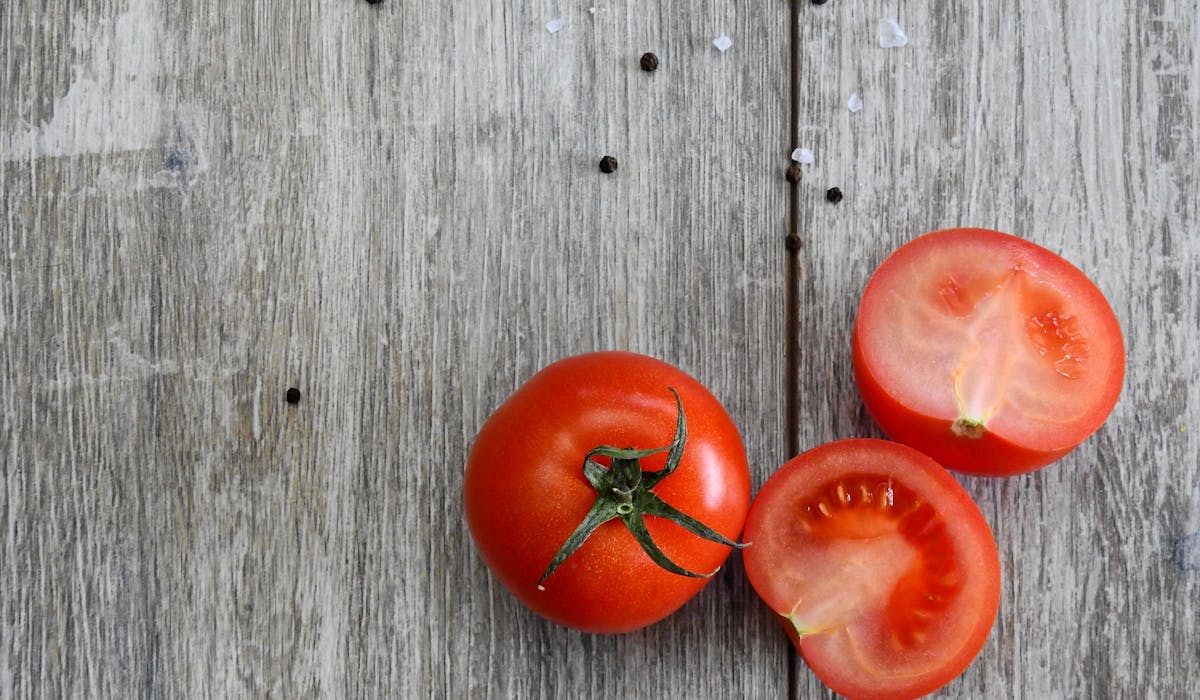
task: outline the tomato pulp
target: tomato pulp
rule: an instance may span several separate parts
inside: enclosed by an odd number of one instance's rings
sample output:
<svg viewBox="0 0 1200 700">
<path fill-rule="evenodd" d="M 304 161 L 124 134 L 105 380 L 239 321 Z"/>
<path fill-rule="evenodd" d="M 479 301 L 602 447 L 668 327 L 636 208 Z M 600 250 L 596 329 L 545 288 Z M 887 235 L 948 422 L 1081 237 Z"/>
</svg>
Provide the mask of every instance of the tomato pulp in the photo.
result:
<svg viewBox="0 0 1200 700">
<path fill-rule="evenodd" d="M 897 443 L 868 439 L 850 439 L 822 445 L 789 461 L 768 480 L 752 504 L 744 536 L 751 545 L 743 553 L 747 575 L 759 596 L 779 615 L 797 648 L 817 676 L 834 691 L 852 698 L 912 698 L 931 693 L 959 675 L 983 647 L 998 610 L 1000 583 L 998 553 L 989 527 L 975 504 L 950 473 L 922 453 Z"/>
<path fill-rule="evenodd" d="M 1003 233 L 979 229 L 955 229 L 925 234 L 898 249 L 880 265 L 865 287 L 854 330 L 852 362 L 864 404 L 881 427 L 893 438 L 920 450 L 948 468 L 980 475 L 1012 475 L 1037 469 L 1065 455 L 1100 427 L 1115 406 L 1124 376 L 1124 349 L 1120 326 L 1105 297 L 1087 276 L 1058 255 L 1027 241 Z"/>
<path fill-rule="evenodd" d="M 511 593 L 532 610 L 557 623 L 590 632 L 624 632 L 653 623 L 679 608 L 705 585 L 707 578 L 686 576 L 666 570 L 651 558 L 620 519 L 604 522 L 552 571 L 549 567 L 566 542 L 594 508 L 598 493 L 582 469 L 588 452 L 601 445 L 643 450 L 668 445 L 677 429 L 678 405 L 686 418 L 686 435 L 677 467 L 653 487 L 654 496 L 731 540 L 739 535 L 749 507 L 750 483 L 744 446 L 735 425 L 717 399 L 687 373 L 657 359 L 626 352 L 598 352 L 564 359 L 543 369 L 512 395 L 484 424 L 469 455 L 463 486 L 468 526 L 484 561 Z M 731 550 L 729 546 L 704 539 L 672 521 L 650 514 L 643 519 L 648 536 L 667 558 L 688 570 L 708 575 L 718 569 Z M 642 475 L 663 469 L 672 455 L 659 453 L 641 459 Z"/>
</svg>

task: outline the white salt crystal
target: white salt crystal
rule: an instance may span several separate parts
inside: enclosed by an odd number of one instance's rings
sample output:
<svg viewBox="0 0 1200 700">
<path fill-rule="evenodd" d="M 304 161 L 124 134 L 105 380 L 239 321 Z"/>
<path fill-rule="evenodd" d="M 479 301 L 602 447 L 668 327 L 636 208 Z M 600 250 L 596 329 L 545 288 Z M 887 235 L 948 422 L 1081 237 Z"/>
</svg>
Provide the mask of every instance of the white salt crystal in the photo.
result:
<svg viewBox="0 0 1200 700">
<path fill-rule="evenodd" d="M 848 109 L 853 113 L 860 111 L 863 107 L 863 101 L 857 93 L 851 93 L 848 100 L 847 105 Z"/>
<path fill-rule="evenodd" d="M 909 38 L 897 21 L 890 19 L 880 19 L 878 25 L 878 36 L 880 46 L 886 48 L 902 47 L 908 44 Z"/>
<path fill-rule="evenodd" d="M 716 48 L 722 52 L 727 51 L 733 44 L 733 40 L 725 34 L 722 34 L 714 39 L 712 43 Z"/>
<path fill-rule="evenodd" d="M 590 14 L 595 15 L 599 8 L 597 7 L 589 7 L 589 10 L 588 10 Z"/>
<path fill-rule="evenodd" d="M 563 19 L 554 19 L 546 23 L 545 27 L 548 32 L 555 33 L 566 27 L 568 23 Z"/>
<path fill-rule="evenodd" d="M 811 164 L 815 162 L 815 157 L 812 151 L 807 148 L 796 148 L 791 155 L 791 159 L 796 162 L 802 164 Z"/>
</svg>

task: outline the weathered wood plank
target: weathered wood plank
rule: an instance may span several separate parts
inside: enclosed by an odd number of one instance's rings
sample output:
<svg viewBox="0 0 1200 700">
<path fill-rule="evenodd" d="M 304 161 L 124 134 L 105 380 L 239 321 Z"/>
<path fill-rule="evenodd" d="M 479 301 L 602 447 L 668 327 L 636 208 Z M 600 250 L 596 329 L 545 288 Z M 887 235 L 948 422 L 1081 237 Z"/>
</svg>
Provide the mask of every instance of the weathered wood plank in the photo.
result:
<svg viewBox="0 0 1200 700">
<path fill-rule="evenodd" d="M 551 5 L 466 8 L 436 3 L 218 3 L 164 7 L 146 0 L 105 0 L 75 11 L 7 4 L 2 12 L 4 76 L 16 95 L 0 107 L 5 249 L 2 324 L 4 472 L 0 684 L 12 696 L 199 697 L 727 696 L 778 697 L 785 692 L 788 652 L 735 563 L 673 619 L 637 635 L 595 638 L 555 628 L 519 608 L 487 575 L 466 538 L 459 493 L 466 448 L 488 411 L 540 366 L 574 351 L 622 346 L 668 358 L 708 383 L 744 429 L 758 485 L 779 460 L 782 447 L 781 310 L 784 39 L 775 8 L 603 7 L 593 16 L 575 7 L 567 30 L 548 35 Z M 664 58 L 657 75 L 641 74 L 635 60 L 646 49 Z M 620 173 L 604 178 L 594 164 L 604 152 L 621 158 Z M 708 43 L 723 30 L 739 42 L 724 56 Z M 289 385 L 304 392 L 296 407 L 282 401 Z"/>
<path fill-rule="evenodd" d="M 410 245 L 424 247 L 424 260 L 384 238 L 374 259 L 381 271 L 415 265 L 413 295 L 440 312 L 414 318 L 425 324 L 399 336 L 404 360 L 397 373 L 430 394 L 404 396 L 396 409 L 408 412 L 434 436 L 434 446 L 416 448 L 416 457 L 429 465 L 408 478 L 410 508 L 424 495 L 433 501 L 409 517 L 432 528 L 422 551 L 394 547 L 414 529 L 393 521 L 365 540 L 369 580 L 406 565 L 429 608 L 398 610 L 388 591 L 369 588 L 364 596 L 363 644 L 357 660 L 366 690 L 406 685 L 410 667 L 432 696 L 560 697 L 565 696 L 780 696 L 785 692 L 787 656 L 766 613 L 758 607 L 736 564 L 675 617 L 644 632 L 620 637 L 591 637 L 553 627 L 523 611 L 484 571 L 468 544 L 458 498 L 464 449 L 492 407 L 541 366 L 567 353 L 603 347 L 625 347 L 671 359 L 709 384 L 746 428 L 759 482 L 781 444 L 778 352 L 780 300 L 770 283 L 778 273 L 783 214 L 779 165 L 783 77 L 763 57 L 783 50 L 782 37 L 763 10 L 690 15 L 681 6 L 650 9 L 604 5 L 593 17 L 580 8 L 567 15 L 568 28 L 550 36 L 541 25 L 556 16 L 550 4 L 527 9 L 503 5 L 459 18 L 439 55 L 453 56 L 455 125 L 438 126 L 451 159 L 433 185 L 448 195 L 436 235 L 413 226 Z M 377 643 L 414 622 L 420 631 L 407 668 L 390 660 L 394 645 Z M 721 29 L 746 37 L 744 50 L 721 56 L 708 43 Z M 378 298 L 390 317 L 412 314 L 412 300 L 393 289 Z M 657 51 L 664 65 L 652 76 L 637 70 L 636 59 L 645 50 Z M 599 174 L 596 163 L 606 153 L 622 164 L 614 177 Z M 775 126 L 750 139 L 758 113 L 774 113 Z M 380 450 L 383 463 L 398 462 L 404 445 Z M 730 642 L 753 663 L 729 663 Z"/>
<path fill-rule="evenodd" d="M 995 228 L 1025 236 L 1064 255 L 1091 275 L 1109 298 L 1123 325 L 1129 357 L 1124 394 L 1107 426 L 1059 464 L 1032 475 L 1004 480 L 960 479 L 980 503 L 1000 543 L 1004 585 L 999 623 L 978 661 L 943 694 L 947 697 L 1186 697 L 1200 678 L 1200 579 L 1194 561 L 1200 518 L 1200 470 L 1194 426 L 1200 371 L 1194 346 L 1200 327 L 1200 223 L 1196 185 L 1200 6 L 1193 0 L 1114 3 L 962 3 L 937 0 L 930 2 L 866 2 L 803 8 L 802 135 L 818 156 L 803 186 L 802 231 L 806 233 L 802 339 L 829 340 L 830 349 L 807 353 L 802 361 L 802 448 L 848 435 L 881 435 L 860 406 L 847 357 L 857 298 L 871 271 L 891 250 L 922 232 L 961 225 Z M 876 43 L 876 21 L 897 17 L 912 38 L 906 48 L 882 49 Z M 800 698 L 821 693 L 820 682 L 802 670 L 796 692 Z M 840 186 L 847 198 L 834 208 L 820 198 L 828 185 Z M 851 91 L 862 94 L 864 111 L 851 115 L 844 106 Z"/>
</svg>

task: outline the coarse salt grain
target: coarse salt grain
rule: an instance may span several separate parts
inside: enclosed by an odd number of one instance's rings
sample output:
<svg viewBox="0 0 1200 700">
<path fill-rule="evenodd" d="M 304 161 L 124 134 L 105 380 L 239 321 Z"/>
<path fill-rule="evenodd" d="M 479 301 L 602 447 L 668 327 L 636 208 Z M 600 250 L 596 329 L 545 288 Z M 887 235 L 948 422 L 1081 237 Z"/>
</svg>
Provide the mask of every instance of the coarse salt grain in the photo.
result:
<svg viewBox="0 0 1200 700">
<path fill-rule="evenodd" d="M 567 26 L 566 20 L 562 19 L 554 19 L 546 23 L 545 28 L 550 33 L 556 33 Z"/>
<path fill-rule="evenodd" d="M 716 48 L 722 52 L 727 51 L 733 44 L 733 40 L 725 34 L 722 34 L 714 39 L 712 43 Z"/>
<path fill-rule="evenodd" d="M 896 20 L 888 19 L 880 19 L 878 25 L 878 38 L 880 46 L 886 48 L 902 47 L 908 44 L 909 38 L 903 29 Z"/>
<path fill-rule="evenodd" d="M 853 113 L 860 111 L 863 107 L 863 101 L 857 93 L 851 93 L 848 100 L 847 105 L 848 109 Z"/>
<path fill-rule="evenodd" d="M 811 164 L 815 162 L 815 157 L 811 149 L 805 148 L 796 148 L 791 154 L 791 159 L 797 163 L 806 164 Z"/>
</svg>

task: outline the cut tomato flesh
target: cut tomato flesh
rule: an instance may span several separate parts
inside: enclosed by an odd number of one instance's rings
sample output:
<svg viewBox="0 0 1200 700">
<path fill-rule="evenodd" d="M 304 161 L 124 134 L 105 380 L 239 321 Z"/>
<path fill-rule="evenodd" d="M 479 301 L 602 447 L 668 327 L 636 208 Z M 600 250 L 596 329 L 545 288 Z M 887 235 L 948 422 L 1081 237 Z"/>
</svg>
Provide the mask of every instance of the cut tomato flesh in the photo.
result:
<svg viewBox="0 0 1200 700">
<path fill-rule="evenodd" d="M 858 371 L 877 382 L 881 391 L 912 413 L 948 422 L 959 437 L 978 437 L 987 431 L 1010 443 L 1051 451 L 1073 447 L 1098 427 L 1114 406 L 1123 375 L 1124 353 L 1119 324 L 1103 296 L 1086 276 L 1057 255 L 1024 240 L 993 231 L 963 230 L 929 233 L 900 248 L 880 266 L 865 289 L 855 332 Z M 877 419 L 892 435 L 896 421 L 870 407 Z"/>
<path fill-rule="evenodd" d="M 847 440 L 819 447 L 788 463 L 768 481 L 752 506 L 744 538 L 753 543 L 744 554 L 748 575 L 759 596 L 794 628 L 794 638 L 813 670 L 833 689 L 852 696 L 911 697 L 935 690 L 962 671 L 982 646 L 999 605 L 998 558 L 991 534 L 976 506 L 948 472 L 924 455 L 898 444 L 873 440 Z"/>
<path fill-rule="evenodd" d="M 787 616 L 802 636 L 856 625 L 859 617 L 877 614 L 863 600 L 885 601 L 880 611 L 895 643 L 907 647 L 921 641 L 934 614 L 947 606 L 962 580 L 952 557 L 953 549 L 940 514 L 902 485 L 881 474 L 852 474 L 818 488 L 819 495 L 804 506 L 800 519 L 814 550 L 810 561 L 823 560 L 825 571 L 840 571 L 839 575 L 815 582 L 798 580 L 793 595 L 797 602 Z"/>
<path fill-rule="evenodd" d="M 918 647 L 928 635 L 930 621 L 950 604 L 958 592 L 964 575 L 955 563 L 953 542 L 948 537 L 944 520 L 934 508 L 893 477 L 880 473 L 851 473 L 817 487 L 817 494 L 802 505 L 798 517 L 805 536 L 793 545 L 803 552 L 804 570 L 795 575 L 784 599 L 795 601 L 787 615 L 801 637 L 831 633 L 833 645 L 847 644 L 865 667 L 882 670 L 897 651 Z M 921 673 L 924 668 L 907 668 L 901 674 Z"/>
</svg>

